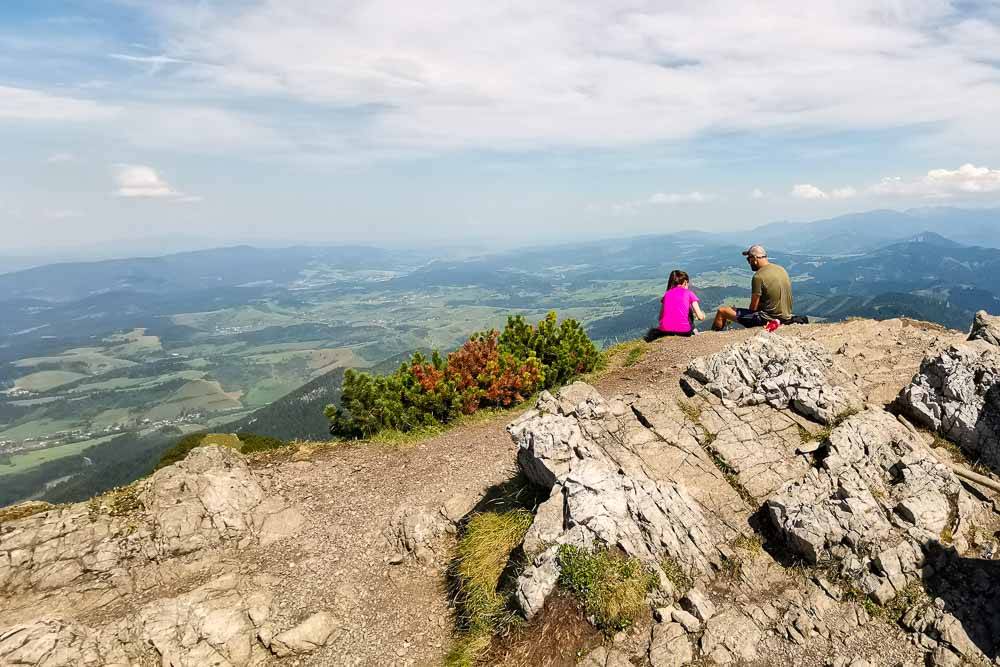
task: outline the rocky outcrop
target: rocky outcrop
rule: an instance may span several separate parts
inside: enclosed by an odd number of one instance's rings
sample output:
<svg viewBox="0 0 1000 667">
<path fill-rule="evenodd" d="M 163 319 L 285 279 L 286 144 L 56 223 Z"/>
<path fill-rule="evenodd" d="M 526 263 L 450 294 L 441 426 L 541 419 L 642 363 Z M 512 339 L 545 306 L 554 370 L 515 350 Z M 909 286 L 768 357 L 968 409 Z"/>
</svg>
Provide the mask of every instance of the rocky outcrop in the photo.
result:
<svg viewBox="0 0 1000 667">
<path fill-rule="evenodd" d="M 149 646 L 162 663 L 184 667 L 194 667 L 198 665 L 227 665 L 240 666 L 258 664 L 267 656 L 267 649 L 258 641 L 257 632 L 270 618 L 272 594 L 251 579 L 246 579 L 234 573 L 227 575 L 179 596 L 154 601 L 140 609 L 132 618 L 124 619 L 114 630 L 113 639 L 123 643 L 123 649 L 138 657 L 141 647 Z"/>
<path fill-rule="evenodd" d="M 151 602 L 118 622 L 97 629 L 55 618 L 44 618 L 0 631 L 0 664 L 61 665 L 130 665 L 157 662 L 178 667 L 198 667 L 202 665 L 223 665 L 237 667 L 261 664 L 272 650 L 278 656 L 307 652 L 325 644 L 333 630 L 328 615 L 318 614 L 300 625 L 275 636 L 270 622 L 272 595 L 260 581 L 228 574 L 184 594 Z"/>
<path fill-rule="evenodd" d="M 810 471 L 803 479 L 790 482 L 765 503 L 769 516 L 788 547 L 811 563 L 830 563 L 880 603 L 886 603 L 918 576 L 924 563 L 922 544 L 938 540 L 958 527 L 961 485 L 949 468 L 934 459 L 915 435 L 884 410 L 870 410 L 850 418 L 833 430 L 819 457 L 819 467 Z"/>
<path fill-rule="evenodd" d="M 1000 317 L 990 315 L 985 311 L 978 311 L 975 316 L 969 337 L 969 341 L 976 340 L 982 340 L 995 346 L 1000 346 Z"/>
<path fill-rule="evenodd" d="M 507 427 L 519 447 L 518 464 L 530 481 L 554 492 L 544 506 L 543 527 L 539 528 L 531 550 L 537 550 L 542 544 L 573 545 L 589 549 L 601 545 L 616 547 L 650 565 L 668 590 L 671 585 L 659 566 L 662 559 L 668 556 L 686 568 L 701 572 L 719 557 L 715 547 L 733 533 L 705 510 L 680 485 L 653 479 L 635 451 L 636 440 L 630 437 L 627 417 L 636 420 L 634 413 L 619 399 L 609 403 L 587 384 L 575 383 L 554 396 L 544 392 L 535 408 Z M 558 577 L 555 546 L 548 547 L 519 578 L 518 597 L 528 617 L 538 611 Z"/>
<path fill-rule="evenodd" d="M 79 665 L 132 665 L 155 661 L 179 667 L 211 664 L 236 666 L 260 664 L 271 651 L 297 652 L 323 644 L 330 635 L 315 629 L 316 622 L 284 636 L 272 624 L 272 583 L 242 575 L 221 563 L 218 548 L 266 545 L 296 532 L 304 518 L 278 495 L 270 495 L 239 454 L 228 448 L 209 446 L 195 449 L 183 461 L 156 472 L 148 479 L 85 503 L 54 509 L 4 523 L 0 531 L 0 616 L 24 617 L 34 612 L 37 618 L 0 629 L 0 664 Z M 47 609 L 76 613 L 131 606 L 138 599 L 129 613 L 91 628 L 89 614 L 76 619 L 45 614 Z M 184 592 L 183 580 L 208 577 L 208 582 Z M 167 586 L 174 592 L 153 594 L 153 590 Z"/>
<path fill-rule="evenodd" d="M 128 656 L 117 645 L 110 649 L 102 644 L 100 635 L 87 628 L 59 619 L 52 618 L 37 620 L 0 630 L 0 665 L 33 665 L 39 667 L 125 667 L 130 664 Z"/>
<path fill-rule="evenodd" d="M 782 644 L 780 664 L 792 664 L 817 644 L 840 665 L 869 664 L 851 655 L 853 637 L 882 633 L 869 615 L 909 611 L 913 643 L 947 665 L 952 658 L 974 662 L 995 655 L 989 592 L 949 593 L 954 585 L 938 583 L 940 573 L 963 570 L 930 554 L 954 544 L 970 545 L 981 510 L 948 465 L 942 463 L 919 432 L 880 406 L 890 403 L 921 363 L 913 344 L 930 352 L 922 371 L 960 339 L 952 333 L 897 320 L 884 324 L 867 322 L 761 334 L 689 364 L 682 382 L 686 399 L 661 389 L 606 398 L 580 382 L 555 395 L 543 394 L 534 408 L 507 427 L 518 446 L 518 463 L 525 476 L 551 493 L 538 507 L 524 546 L 530 563 L 517 582 L 516 597 L 528 617 L 537 612 L 559 580 L 558 550 L 564 543 L 586 548 L 616 546 L 656 570 L 667 557 L 692 574 L 697 586 L 673 606 L 658 607 L 644 657 L 650 664 L 674 665 L 702 659 L 717 664 L 754 662 L 774 657 L 761 646 Z M 764 581 L 750 582 L 746 554 L 738 549 L 749 522 L 767 538 L 769 552 L 817 566 L 808 585 L 777 573 L 769 556 L 757 556 Z M 966 375 L 981 386 L 994 382 L 981 364 Z M 969 389 L 949 397 L 959 409 L 982 389 Z M 670 603 L 674 591 L 669 582 L 654 603 Z M 985 339 L 965 344 L 989 357 Z M 952 373 L 939 373 L 949 384 L 961 379 Z M 864 375 L 869 366 L 878 366 L 877 378 Z M 731 588 L 727 595 L 711 593 L 720 585 Z M 722 577 L 737 577 L 741 582 L 720 584 Z M 965 577 L 984 586 L 980 575 Z"/>
<path fill-rule="evenodd" d="M 1000 472 L 1000 347 L 980 339 L 953 346 L 939 354 L 926 359 L 914 379 L 901 393 L 897 402 L 900 409 L 918 424 L 927 427 L 959 445 L 971 458 L 979 460 Z"/>
<path fill-rule="evenodd" d="M 764 334 L 710 356 L 696 359 L 687 367 L 687 374 L 704 385 L 709 392 L 725 400 L 741 406 L 768 405 L 774 408 L 791 408 L 802 415 L 824 423 L 831 423 L 840 415 L 858 410 L 862 405 L 862 397 L 852 385 L 843 385 L 830 353 L 820 344 L 800 339 Z"/>
<path fill-rule="evenodd" d="M 101 499 L 44 512 L 4 525 L 0 538 L 0 593 L 30 592 L 45 595 L 54 590 L 64 595 L 71 591 L 92 592 L 106 590 L 121 594 L 155 584 L 155 577 L 133 577 L 144 565 L 158 563 L 230 542 L 242 547 L 257 541 L 268 542 L 295 531 L 301 523 L 302 516 L 276 496 L 267 496 L 239 454 L 225 447 L 198 447 L 183 461 L 161 470 L 134 487 L 116 491 Z M 100 597 L 95 604 L 106 604 L 115 594 Z"/>
</svg>

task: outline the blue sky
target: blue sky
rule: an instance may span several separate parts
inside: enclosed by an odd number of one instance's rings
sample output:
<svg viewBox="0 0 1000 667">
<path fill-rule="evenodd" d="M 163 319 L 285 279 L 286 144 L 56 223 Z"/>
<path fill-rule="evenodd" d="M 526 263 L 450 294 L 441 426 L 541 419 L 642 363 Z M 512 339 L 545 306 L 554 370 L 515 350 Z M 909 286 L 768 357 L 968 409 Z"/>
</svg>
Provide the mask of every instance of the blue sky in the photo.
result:
<svg viewBox="0 0 1000 667">
<path fill-rule="evenodd" d="M 229 242 L 291 241 L 401 243 L 417 240 L 507 244 L 685 229 L 736 229 L 782 219 L 811 220 L 859 210 L 933 205 L 1000 206 L 1000 5 L 994 2 L 743 2 L 608 0 L 600 3 L 455 0 L 421 2 L 285 0 L 259 1 L 7 0 L 0 6 L 0 223 L 7 250 L 171 237 Z"/>
</svg>

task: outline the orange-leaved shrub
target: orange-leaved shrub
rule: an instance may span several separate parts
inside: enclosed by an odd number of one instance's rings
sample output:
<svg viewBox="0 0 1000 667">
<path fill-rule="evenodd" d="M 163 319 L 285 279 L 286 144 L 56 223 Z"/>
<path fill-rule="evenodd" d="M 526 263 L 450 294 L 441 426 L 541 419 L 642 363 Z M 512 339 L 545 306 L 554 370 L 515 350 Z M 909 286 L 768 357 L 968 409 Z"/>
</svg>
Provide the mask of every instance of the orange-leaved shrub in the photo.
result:
<svg viewBox="0 0 1000 667">
<path fill-rule="evenodd" d="M 568 319 L 557 325 L 556 313 L 551 313 L 535 326 L 528 325 L 521 316 L 509 317 L 503 333 L 492 330 L 473 334 L 464 344 L 445 358 L 435 351 L 429 358 L 416 352 L 392 374 L 380 376 L 349 370 L 345 372 L 340 406 L 327 406 L 331 435 L 343 438 L 365 438 L 387 429 L 406 431 L 448 422 L 463 414 L 471 414 L 485 407 L 507 407 L 522 402 L 539 389 L 553 387 L 595 367 L 600 356 L 596 348 L 576 321 Z"/>
</svg>

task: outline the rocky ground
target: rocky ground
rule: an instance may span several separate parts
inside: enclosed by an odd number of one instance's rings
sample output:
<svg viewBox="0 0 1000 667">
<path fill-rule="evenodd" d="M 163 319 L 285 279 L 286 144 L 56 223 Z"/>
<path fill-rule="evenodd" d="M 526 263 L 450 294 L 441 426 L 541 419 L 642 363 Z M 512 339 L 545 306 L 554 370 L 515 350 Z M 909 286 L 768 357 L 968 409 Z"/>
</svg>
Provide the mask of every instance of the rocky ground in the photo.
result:
<svg viewBox="0 0 1000 667">
<path fill-rule="evenodd" d="M 0 665 L 259 665 L 428 665 L 441 663 L 454 633 L 446 576 L 460 519 L 489 505 L 495 491 L 522 471 L 545 495 L 524 545 L 532 560 L 518 581 L 518 597 L 531 623 L 490 656 L 502 664 L 565 664 L 610 665 L 644 664 L 869 665 L 991 663 L 1000 655 L 998 525 L 994 492 L 957 477 L 950 464 L 964 455 L 930 432 L 950 437 L 995 474 L 989 439 L 997 433 L 995 328 L 983 319 L 978 343 L 931 325 L 897 320 L 781 328 L 776 336 L 744 331 L 656 341 L 632 367 L 616 363 L 600 377 L 541 399 L 536 409 L 458 428 L 407 447 L 307 445 L 248 462 L 230 450 L 208 446 L 127 491 L 87 503 L 0 521 Z M 659 572 L 662 585 L 647 619 L 607 641 L 587 625 L 571 601 L 554 592 L 553 544 L 615 545 Z M 691 590 L 679 590 L 661 568 L 665 558 L 682 565 L 696 580 Z"/>
</svg>

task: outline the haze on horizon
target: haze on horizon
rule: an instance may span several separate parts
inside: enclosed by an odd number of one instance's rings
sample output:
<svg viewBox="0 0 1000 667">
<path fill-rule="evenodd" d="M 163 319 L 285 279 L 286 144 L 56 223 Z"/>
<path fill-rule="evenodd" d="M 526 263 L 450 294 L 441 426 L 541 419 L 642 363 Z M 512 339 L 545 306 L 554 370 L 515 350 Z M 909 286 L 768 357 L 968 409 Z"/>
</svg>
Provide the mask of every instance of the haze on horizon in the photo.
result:
<svg viewBox="0 0 1000 667">
<path fill-rule="evenodd" d="M 690 229 L 732 230 L 784 219 L 812 220 L 860 210 L 941 205 L 1000 206 L 1000 7 L 994 2 L 915 1 L 778 3 L 694 2 L 511 3 L 266 0 L 139 2 L 132 0 L 9 1 L 0 6 L 0 230 L 4 252 L 157 239 L 198 239 L 201 245 L 282 241 L 373 244 L 500 239 L 507 245 Z"/>
</svg>

